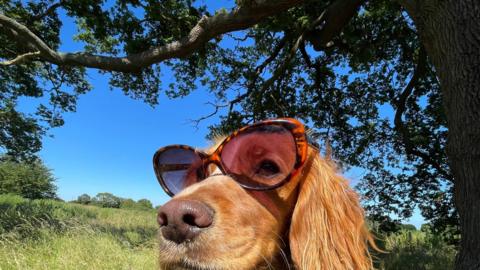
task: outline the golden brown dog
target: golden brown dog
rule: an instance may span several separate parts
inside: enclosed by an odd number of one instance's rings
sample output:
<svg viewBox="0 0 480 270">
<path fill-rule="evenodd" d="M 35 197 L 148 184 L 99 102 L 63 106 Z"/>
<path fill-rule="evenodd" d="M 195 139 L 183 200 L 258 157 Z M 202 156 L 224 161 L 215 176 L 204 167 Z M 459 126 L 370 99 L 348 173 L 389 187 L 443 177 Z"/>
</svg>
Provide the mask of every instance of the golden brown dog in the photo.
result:
<svg viewBox="0 0 480 270">
<path fill-rule="evenodd" d="M 308 156 L 299 173 L 285 184 L 278 188 L 266 191 L 257 191 L 245 189 L 229 176 L 222 174 L 211 165 L 209 174 L 204 180 L 189 186 L 174 196 L 173 199 L 160 208 L 158 218 L 160 225 L 159 263 L 161 269 L 168 270 L 174 269 L 223 270 L 278 269 L 324 270 L 337 269 L 359 270 L 372 269 L 372 262 L 368 250 L 369 243 L 375 246 L 365 223 L 363 210 L 360 206 L 358 196 L 349 186 L 346 180 L 337 174 L 335 166 L 332 162 L 321 157 L 315 148 L 309 147 Z"/>
</svg>

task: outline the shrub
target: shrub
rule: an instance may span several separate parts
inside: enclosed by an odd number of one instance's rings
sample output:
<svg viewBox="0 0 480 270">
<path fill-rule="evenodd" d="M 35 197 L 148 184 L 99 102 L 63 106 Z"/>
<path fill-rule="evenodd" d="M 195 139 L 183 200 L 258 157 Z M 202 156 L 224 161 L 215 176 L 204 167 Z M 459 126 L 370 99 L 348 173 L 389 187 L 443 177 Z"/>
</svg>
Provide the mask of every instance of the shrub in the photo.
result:
<svg viewBox="0 0 480 270">
<path fill-rule="evenodd" d="M 83 194 L 81 195 L 77 198 L 76 202 L 80 204 L 84 204 L 87 205 L 91 203 L 92 201 L 91 197 L 87 194 Z"/>
<path fill-rule="evenodd" d="M 417 230 L 415 226 L 411 224 L 400 224 L 398 225 L 399 229 L 400 230 L 411 231 L 415 231 Z"/>
<path fill-rule="evenodd" d="M 113 195 L 114 194 L 103 192 L 105 193 L 99 193 L 92 199 L 93 204 L 106 208 L 120 208 L 121 203 L 122 199 Z"/>
<path fill-rule="evenodd" d="M 137 206 L 136 202 L 132 199 L 124 199 L 121 201 L 121 205 L 120 208 L 127 209 L 135 209 Z"/>
<path fill-rule="evenodd" d="M 139 208 L 149 209 L 153 209 L 153 204 L 147 199 L 141 199 L 136 203 L 141 207 Z"/>
<path fill-rule="evenodd" d="M 380 269 L 391 270 L 442 270 L 453 269 L 454 261 L 456 250 L 454 246 L 448 244 L 443 237 L 428 232 L 403 230 L 387 236 L 384 243 L 387 253 L 382 255 L 383 259 L 380 263 Z"/>
<path fill-rule="evenodd" d="M 56 192 L 55 179 L 49 169 L 39 160 L 30 163 L 24 162 L 18 162 L 2 156 L 0 163 L 0 194 L 16 194 L 26 198 L 34 199 L 51 198 L 56 198 Z"/>
<path fill-rule="evenodd" d="M 121 203 L 120 208 L 127 209 L 144 210 L 148 210 L 153 209 L 153 205 L 152 204 L 149 200 L 145 199 L 141 199 L 136 202 L 134 200 L 130 199 L 121 199 Z"/>
</svg>

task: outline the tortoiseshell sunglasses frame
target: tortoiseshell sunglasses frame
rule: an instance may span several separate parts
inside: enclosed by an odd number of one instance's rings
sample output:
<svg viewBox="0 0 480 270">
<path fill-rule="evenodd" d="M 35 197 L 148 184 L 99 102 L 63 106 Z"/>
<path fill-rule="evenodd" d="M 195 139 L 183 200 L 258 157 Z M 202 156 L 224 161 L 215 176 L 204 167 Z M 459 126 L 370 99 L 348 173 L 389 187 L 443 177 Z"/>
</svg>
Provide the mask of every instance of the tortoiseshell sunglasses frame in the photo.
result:
<svg viewBox="0 0 480 270">
<path fill-rule="evenodd" d="M 304 125 L 298 120 L 291 118 L 280 118 L 261 121 L 241 128 L 235 131 L 220 143 L 215 151 L 211 155 L 187 145 L 168 145 L 157 150 L 153 158 L 153 163 L 154 169 L 157 179 L 161 186 L 167 194 L 173 197 L 175 195 L 167 186 L 161 174 L 160 168 L 158 166 L 158 160 L 161 154 L 167 150 L 174 149 L 183 149 L 192 151 L 198 155 L 202 161 L 202 166 L 206 171 L 207 165 L 212 163 L 216 165 L 224 175 L 229 175 L 226 171 L 221 159 L 222 150 L 227 143 L 237 136 L 253 128 L 268 125 L 276 125 L 281 126 L 290 131 L 295 141 L 296 147 L 296 162 L 293 169 L 285 179 L 274 185 L 262 187 L 255 187 L 246 185 L 236 180 L 234 176 L 230 175 L 239 185 L 246 189 L 263 191 L 276 189 L 286 183 L 299 172 L 299 168 L 304 164 L 307 157 L 308 143 Z M 207 174 L 205 170 L 203 175 Z"/>
</svg>

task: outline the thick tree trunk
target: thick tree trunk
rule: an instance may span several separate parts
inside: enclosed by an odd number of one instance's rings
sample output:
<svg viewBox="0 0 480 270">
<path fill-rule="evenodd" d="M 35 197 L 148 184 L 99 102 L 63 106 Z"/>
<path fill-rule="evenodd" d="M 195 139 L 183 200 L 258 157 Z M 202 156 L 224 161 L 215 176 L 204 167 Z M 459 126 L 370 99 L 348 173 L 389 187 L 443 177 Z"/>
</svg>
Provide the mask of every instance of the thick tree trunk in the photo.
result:
<svg viewBox="0 0 480 270">
<path fill-rule="evenodd" d="M 447 152 L 454 177 L 455 199 L 456 206 L 459 213 L 462 236 L 460 251 L 457 257 L 456 264 L 456 270 L 469 270 L 480 269 L 480 0 L 425 0 L 409 1 L 401 1 L 413 19 L 416 25 L 422 41 L 436 69 L 440 81 L 444 103 L 444 107 L 448 122 L 449 135 L 448 139 Z"/>
</svg>

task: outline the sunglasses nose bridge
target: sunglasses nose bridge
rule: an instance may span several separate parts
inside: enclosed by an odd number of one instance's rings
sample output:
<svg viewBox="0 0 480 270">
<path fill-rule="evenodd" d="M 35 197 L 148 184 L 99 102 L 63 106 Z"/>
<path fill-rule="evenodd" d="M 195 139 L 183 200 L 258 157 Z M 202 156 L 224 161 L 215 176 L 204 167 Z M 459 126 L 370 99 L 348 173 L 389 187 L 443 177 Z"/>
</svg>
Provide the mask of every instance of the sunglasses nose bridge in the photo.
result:
<svg viewBox="0 0 480 270">
<path fill-rule="evenodd" d="M 203 159 L 203 163 L 202 165 L 204 169 L 206 175 L 210 174 L 212 172 L 208 171 L 208 168 L 211 163 L 212 164 L 216 165 L 216 167 L 223 173 L 221 174 L 225 174 L 225 171 L 222 164 L 221 159 L 220 161 L 220 156 L 214 153 L 214 154 Z"/>
</svg>

